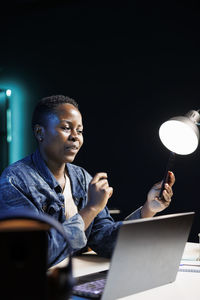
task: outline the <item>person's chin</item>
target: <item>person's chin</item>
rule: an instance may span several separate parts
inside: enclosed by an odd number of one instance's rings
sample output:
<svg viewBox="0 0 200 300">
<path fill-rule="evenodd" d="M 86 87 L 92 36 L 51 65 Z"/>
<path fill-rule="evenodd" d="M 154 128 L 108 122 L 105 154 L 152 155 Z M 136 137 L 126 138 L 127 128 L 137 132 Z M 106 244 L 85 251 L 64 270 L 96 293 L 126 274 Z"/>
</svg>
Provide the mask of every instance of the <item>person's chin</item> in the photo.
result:
<svg viewBox="0 0 200 300">
<path fill-rule="evenodd" d="M 65 163 L 72 163 L 74 160 L 76 155 L 69 155 L 65 156 Z"/>
</svg>

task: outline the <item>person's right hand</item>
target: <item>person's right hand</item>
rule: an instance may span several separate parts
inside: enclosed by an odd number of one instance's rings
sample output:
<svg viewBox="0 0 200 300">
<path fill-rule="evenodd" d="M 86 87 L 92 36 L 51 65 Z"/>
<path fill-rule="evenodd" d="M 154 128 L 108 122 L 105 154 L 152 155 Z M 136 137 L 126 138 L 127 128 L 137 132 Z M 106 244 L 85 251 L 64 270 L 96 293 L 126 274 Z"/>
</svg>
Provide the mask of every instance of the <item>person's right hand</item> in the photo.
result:
<svg viewBox="0 0 200 300">
<path fill-rule="evenodd" d="M 112 196 L 113 192 L 113 188 L 109 186 L 109 184 L 107 178 L 107 174 L 102 172 L 100 173 L 98 173 L 94 176 L 89 185 L 88 192 L 88 202 L 87 206 L 88 206 L 96 210 L 97 210 L 98 213 L 103 210 L 107 203 L 109 198 Z"/>
</svg>

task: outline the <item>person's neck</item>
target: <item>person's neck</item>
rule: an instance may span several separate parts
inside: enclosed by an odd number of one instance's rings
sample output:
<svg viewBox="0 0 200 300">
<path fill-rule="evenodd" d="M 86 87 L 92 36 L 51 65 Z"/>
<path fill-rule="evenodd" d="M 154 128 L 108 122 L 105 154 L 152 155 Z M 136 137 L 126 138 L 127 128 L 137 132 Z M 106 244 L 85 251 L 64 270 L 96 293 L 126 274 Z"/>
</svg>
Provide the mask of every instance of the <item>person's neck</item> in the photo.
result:
<svg viewBox="0 0 200 300">
<path fill-rule="evenodd" d="M 41 152 L 41 154 L 47 166 L 50 170 L 56 179 L 64 178 L 62 177 L 64 176 L 66 171 L 65 166 L 66 166 L 65 163 L 62 163 L 56 162 L 50 159 L 44 155 L 45 154 Z"/>
<path fill-rule="evenodd" d="M 54 163 L 56 162 L 49 161 L 47 162 L 46 162 L 48 167 L 54 176 L 57 182 L 58 182 L 62 189 L 62 192 L 64 192 L 65 187 L 66 183 L 66 179 L 67 177 L 66 173 L 65 164 L 60 165 L 56 164 Z"/>
<path fill-rule="evenodd" d="M 52 162 L 48 162 L 47 165 L 50 170 L 56 179 L 58 179 L 62 178 L 65 174 L 65 164 L 60 165 L 56 165 L 53 161 L 53 164 Z"/>
</svg>

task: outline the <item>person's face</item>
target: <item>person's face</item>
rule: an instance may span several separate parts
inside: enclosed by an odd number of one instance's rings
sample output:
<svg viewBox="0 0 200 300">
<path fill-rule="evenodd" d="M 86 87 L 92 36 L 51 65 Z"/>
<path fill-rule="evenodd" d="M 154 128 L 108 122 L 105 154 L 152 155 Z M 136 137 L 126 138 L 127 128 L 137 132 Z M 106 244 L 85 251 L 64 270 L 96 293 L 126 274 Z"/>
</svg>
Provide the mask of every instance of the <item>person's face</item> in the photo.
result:
<svg viewBox="0 0 200 300">
<path fill-rule="evenodd" d="M 83 135 L 82 133 L 83 129 L 82 118 L 80 112 L 73 105 L 69 104 L 59 104 L 56 109 L 56 114 L 50 115 L 46 123 L 45 127 L 42 127 L 43 136 L 42 137 L 42 142 L 39 142 L 41 151 L 44 155 L 47 160 L 50 160 L 56 163 L 61 164 L 73 161 L 76 155 L 81 147 L 83 143 Z"/>
</svg>

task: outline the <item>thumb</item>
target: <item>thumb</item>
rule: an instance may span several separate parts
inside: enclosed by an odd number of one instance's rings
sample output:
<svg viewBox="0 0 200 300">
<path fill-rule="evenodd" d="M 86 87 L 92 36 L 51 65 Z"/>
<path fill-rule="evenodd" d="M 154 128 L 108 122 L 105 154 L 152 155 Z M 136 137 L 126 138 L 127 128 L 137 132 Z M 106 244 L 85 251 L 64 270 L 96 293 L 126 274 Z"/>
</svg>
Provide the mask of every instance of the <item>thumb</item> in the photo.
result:
<svg viewBox="0 0 200 300">
<path fill-rule="evenodd" d="M 109 187 L 108 190 L 109 194 L 109 198 L 112 196 L 113 192 L 113 188 L 111 187 Z"/>
</svg>

